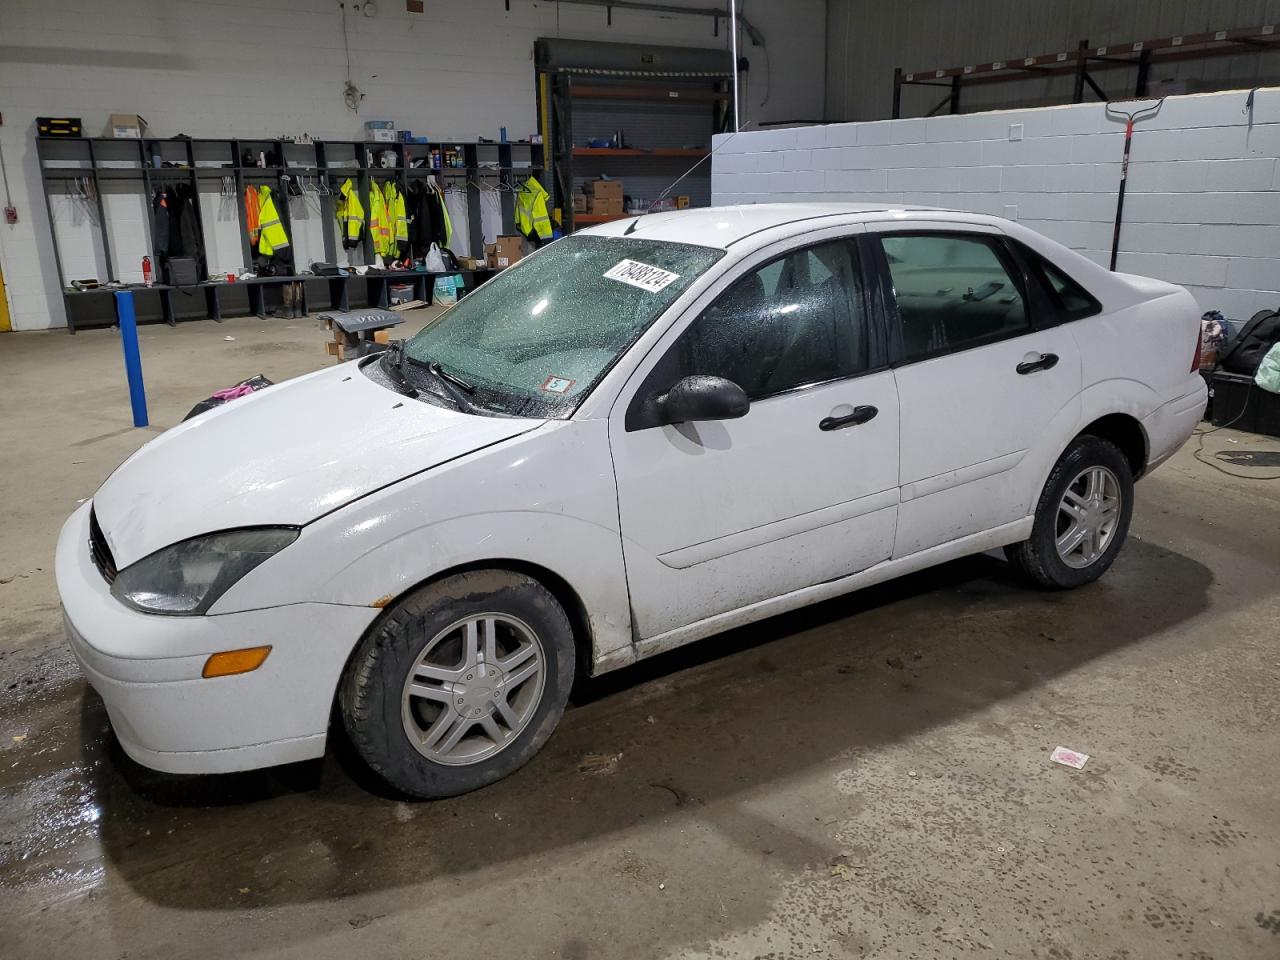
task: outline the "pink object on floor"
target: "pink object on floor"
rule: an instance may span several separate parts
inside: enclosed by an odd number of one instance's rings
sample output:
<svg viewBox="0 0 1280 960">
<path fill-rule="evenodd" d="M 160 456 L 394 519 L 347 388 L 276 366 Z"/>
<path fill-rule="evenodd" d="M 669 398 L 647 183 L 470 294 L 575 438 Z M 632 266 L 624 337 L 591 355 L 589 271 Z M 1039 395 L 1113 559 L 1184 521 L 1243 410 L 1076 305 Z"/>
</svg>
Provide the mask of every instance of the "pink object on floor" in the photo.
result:
<svg viewBox="0 0 1280 960">
<path fill-rule="evenodd" d="M 1077 769 L 1081 769 L 1089 759 L 1089 755 L 1077 752 L 1061 746 L 1057 746 L 1053 751 L 1050 759 L 1054 762 Z"/>
</svg>

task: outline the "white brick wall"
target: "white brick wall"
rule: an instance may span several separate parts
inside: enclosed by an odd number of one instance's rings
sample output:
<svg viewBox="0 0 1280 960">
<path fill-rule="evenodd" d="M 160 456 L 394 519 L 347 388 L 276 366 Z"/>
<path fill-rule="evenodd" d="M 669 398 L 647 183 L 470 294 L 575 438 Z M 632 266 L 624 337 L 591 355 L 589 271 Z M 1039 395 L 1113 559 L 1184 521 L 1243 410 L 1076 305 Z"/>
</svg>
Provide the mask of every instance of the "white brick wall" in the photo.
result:
<svg viewBox="0 0 1280 960">
<path fill-rule="evenodd" d="M 36 115 L 80 116 L 93 136 L 102 133 L 108 114 L 136 112 L 147 119 L 155 136 L 269 137 L 306 131 L 319 138 L 353 139 L 365 119 L 386 117 L 415 132 L 441 139 L 495 138 L 503 125 L 514 138 L 536 131 L 533 44 L 538 36 L 709 47 L 728 46 L 724 24 L 714 33 L 710 19 L 612 9 L 612 27 L 603 8 L 517 0 L 507 13 L 501 0 L 428 0 L 425 15 L 408 14 L 402 2 L 377 3 L 377 17 L 354 15 L 347 0 L 352 79 L 367 96 L 357 116 L 340 100 L 346 70 L 338 0 L 5 0 L 0 5 L 0 137 L 19 224 L 0 226 L 0 259 L 16 329 L 39 329 L 64 323 L 36 157 L 33 122 Z M 768 41 L 768 67 L 756 46 L 743 46 L 753 68 L 744 88 L 741 109 L 743 120 L 814 120 L 823 112 L 824 0 L 793 0 L 786 4 L 756 4 L 749 16 Z M 59 196 L 53 209 L 69 279 L 104 275 L 82 204 Z M 147 247 L 144 207 L 112 197 L 112 256 L 122 276 L 140 276 L 140 260 Z M 218 218 L 218 184 L 201 191 L 211 269 L 237 268 L 242 262 L 235 219 Z M 321 225 L 314 210 L 295 244 L 319 251 Z M 796 131 L 779 131 L 778 144 L 795 147 Z M 665 0 L 668 4 L 706 7 L 705 0 Z"/>
<path fill-rule="evenodd" d="M 1104 265 L 1108 264 L 1123 146 L 1123 125 L 1107 119 L 1100 103 L 1037 109 L 832 125 L 720 137 L 712 160 L 714 204 L 816 199 L 917 203 L 1012 217 Z M 1229 318 L 1244 319 L 1260 309 L 1280 304 L 1280 87 L 1256 92 L 1252 120 L 1243 113 L 1246 91 L 1168 98 L 1158 116 L 1137 126 L 1133 140 L 1118 269 L 1187 285 L 1204 309 L 1221 309 Z M 1022 124 L 1022 140 L 1009 140 L 1011 125 Z"/>
</svg>

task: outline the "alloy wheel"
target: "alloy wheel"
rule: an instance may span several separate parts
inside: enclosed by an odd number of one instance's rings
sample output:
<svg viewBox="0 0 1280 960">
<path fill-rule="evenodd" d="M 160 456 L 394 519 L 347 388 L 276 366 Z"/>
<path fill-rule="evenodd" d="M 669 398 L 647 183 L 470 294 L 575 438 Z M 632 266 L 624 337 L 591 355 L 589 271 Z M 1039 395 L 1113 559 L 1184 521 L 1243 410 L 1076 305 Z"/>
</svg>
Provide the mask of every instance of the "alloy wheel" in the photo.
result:
<svg viewBox="0 0 1280 960">
<path fill-rule="evenodd" d="M 1113 540 L 1121 516 L 1122 498 L 1119 480 L 1108 467 L 1096 465 L 1081 471 L 1065 490 L 1059 504 L 1056 518 L 1055 543 L 1058 555 L 1065 564 L 1076 569 L 1086 568 L 1103 556 Z"/>
<path fill-rule="evenodd" d="M 506 614 L 484 613 L 464 618 L 443 629 L 426 645 L 406 679 L 402 696 L 402 723 L 411 744 L 428 760 L 447 765 L 467 765 L 490 758 L 511 744 L 528 725 L 541 699 L 546 677 L 546 658 L 539 636 L 525 623 Z"/>
</svg>

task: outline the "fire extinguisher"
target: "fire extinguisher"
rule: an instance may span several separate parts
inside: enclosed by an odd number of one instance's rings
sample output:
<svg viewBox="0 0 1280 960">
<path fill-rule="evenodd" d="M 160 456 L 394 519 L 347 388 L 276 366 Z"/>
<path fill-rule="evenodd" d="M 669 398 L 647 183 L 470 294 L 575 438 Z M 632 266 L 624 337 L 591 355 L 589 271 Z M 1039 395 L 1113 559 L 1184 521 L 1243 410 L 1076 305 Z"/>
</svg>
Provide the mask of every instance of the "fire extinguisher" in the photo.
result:
<svg viewBox="0 0 1280 960">
<path fill-rule="evenodd" d="M 145 287 L 153 287 L 153 275 L 152 262 L 150 256 L 144 256 L 142 260 L 142 270 Z"/>
</svg>

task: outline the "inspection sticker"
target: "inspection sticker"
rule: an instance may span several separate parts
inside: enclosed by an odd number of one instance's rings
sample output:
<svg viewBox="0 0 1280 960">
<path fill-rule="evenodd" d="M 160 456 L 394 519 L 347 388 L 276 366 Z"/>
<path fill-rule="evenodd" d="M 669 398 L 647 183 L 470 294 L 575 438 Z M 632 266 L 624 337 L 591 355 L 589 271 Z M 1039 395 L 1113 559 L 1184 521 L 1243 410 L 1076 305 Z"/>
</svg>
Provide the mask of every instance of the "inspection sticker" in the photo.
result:
<svg viewBox="0 0 1280 960">
<path fill-rule="evenodd" d="M 576 382 L 576 380 L 551 376 L 539 387 L 544 391 L 560 394 L 565 394 Z"/>
<path fill-rule="evenodd" d="M 652 292 L 658 292 L 677 279 L 680 275 L 649 265 L 628 259 L 624 259 L 603 274 L 605 278 L 613 279 Z"/>
</svg>

